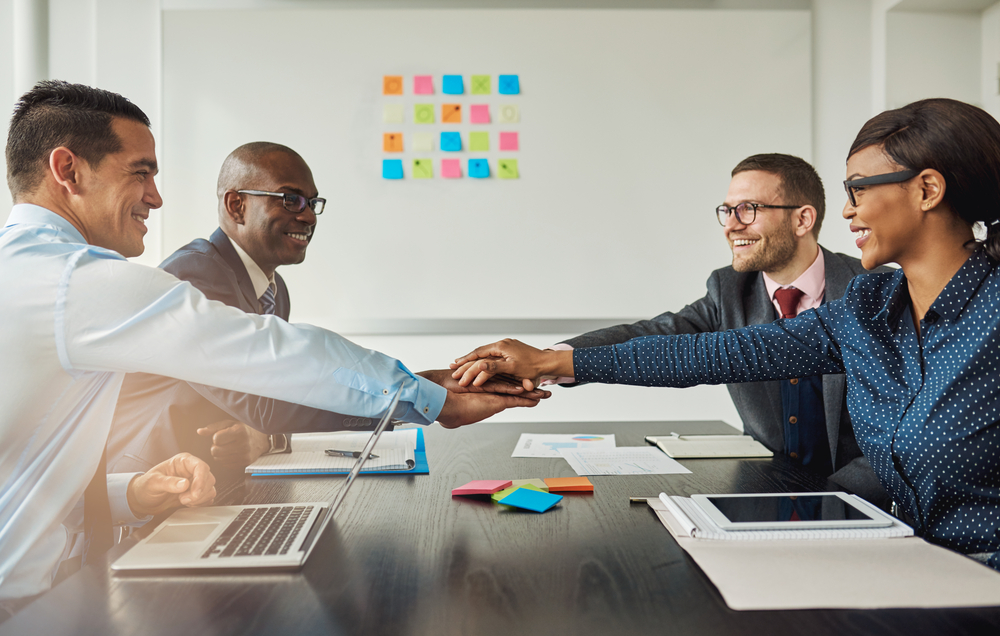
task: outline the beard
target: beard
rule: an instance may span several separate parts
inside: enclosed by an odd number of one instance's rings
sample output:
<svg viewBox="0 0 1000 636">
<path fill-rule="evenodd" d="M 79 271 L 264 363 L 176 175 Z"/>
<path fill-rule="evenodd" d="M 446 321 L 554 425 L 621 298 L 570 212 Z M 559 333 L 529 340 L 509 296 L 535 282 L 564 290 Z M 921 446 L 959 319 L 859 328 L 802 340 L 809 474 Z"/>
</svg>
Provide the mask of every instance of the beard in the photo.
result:
<svg viewBox="0 0 1000 636">
<path fill-rule="evenodd" d="M 780 269 L 793 260 L 797 247 L 791 216 L 789 213 L 781 225 L 767 235 L 762 236 L 754 246 L 751 254 L 740 257 L 734 256 L 732 266 L 736 272 L 772 271 Z"/>
</svg>

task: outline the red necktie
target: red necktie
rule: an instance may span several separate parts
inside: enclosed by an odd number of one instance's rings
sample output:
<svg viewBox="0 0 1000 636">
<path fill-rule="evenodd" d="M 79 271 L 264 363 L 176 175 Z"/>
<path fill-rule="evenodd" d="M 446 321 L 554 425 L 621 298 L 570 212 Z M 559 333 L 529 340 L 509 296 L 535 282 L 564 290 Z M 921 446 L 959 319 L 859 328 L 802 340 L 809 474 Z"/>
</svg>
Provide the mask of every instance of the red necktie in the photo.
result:
<svg viewBox="0 0 1000 636">
<path fill-rule="evenodd" d="M 801 290 L 792 287 L 775 290 L 774 296 L 778 303 L 781 311 L 780 319 L 793 318 L 797 315 L 797 309 L 800 299 L 805 294 Z"/>
</svg>

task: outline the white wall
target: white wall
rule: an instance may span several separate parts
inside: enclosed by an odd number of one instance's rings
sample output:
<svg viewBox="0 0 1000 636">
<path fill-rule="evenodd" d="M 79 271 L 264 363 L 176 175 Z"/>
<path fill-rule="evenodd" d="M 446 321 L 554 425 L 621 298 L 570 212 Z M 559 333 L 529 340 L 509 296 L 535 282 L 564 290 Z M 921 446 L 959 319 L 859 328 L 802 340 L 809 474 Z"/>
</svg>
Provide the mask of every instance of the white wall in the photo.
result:
<svg viewBox="0 0 1000 636">
<path fill-rule="evenodd" d="M 980 105 L 995 117 L 1000 119 L 1000 2 L 988 8 L 982 13 L 980 29 L 980 78 L 981 90 Z"/>
</svg>

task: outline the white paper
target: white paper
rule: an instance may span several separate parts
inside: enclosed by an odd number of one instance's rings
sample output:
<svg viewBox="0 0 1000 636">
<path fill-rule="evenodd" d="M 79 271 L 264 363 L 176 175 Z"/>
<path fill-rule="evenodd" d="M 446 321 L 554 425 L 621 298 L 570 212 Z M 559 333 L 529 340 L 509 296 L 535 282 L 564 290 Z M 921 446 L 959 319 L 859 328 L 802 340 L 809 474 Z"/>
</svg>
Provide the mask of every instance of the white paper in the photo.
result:
<svg viewBox="0 0 1000 636">
<path fill-rule="evenodd" d="M 615 448 L 615 434 L 538 434 L 522 433 L 511 457 L 548 457 L 557 458 L 562 456 L 559 451 L 563 449 L 592 448 L 609 449 Z"/>
<path fill-rule="evenodd" d="M 560 449 L 561 454 L 579 475 L 645 475 L 668 474 L 687 474 L 689 470 L 657 448 L 645 446 L 643 447 L 625 447 L 610 449 Z"/>
</svg>

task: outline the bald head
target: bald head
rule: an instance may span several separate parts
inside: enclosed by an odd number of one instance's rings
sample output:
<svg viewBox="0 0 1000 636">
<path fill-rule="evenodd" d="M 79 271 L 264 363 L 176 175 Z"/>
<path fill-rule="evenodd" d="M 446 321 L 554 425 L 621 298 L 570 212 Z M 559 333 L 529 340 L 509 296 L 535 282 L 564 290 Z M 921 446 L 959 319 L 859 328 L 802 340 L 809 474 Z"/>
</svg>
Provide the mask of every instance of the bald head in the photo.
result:
<svg viewBox="0 0 1000 636">
<path fill-rule="evenodd" d="M 287 146 L 271 142 L 251 142 L 238 147 L 227 156 L 220 170 L 217 186 L 217 196 L 221 200 L 227 190 L 245 189 L 255 187 L 251 185 L 262 179 L 271 166 L 272 155 L 278 154 L 293 157 L 305 163 L 299 154 Z"/>
</svg>

